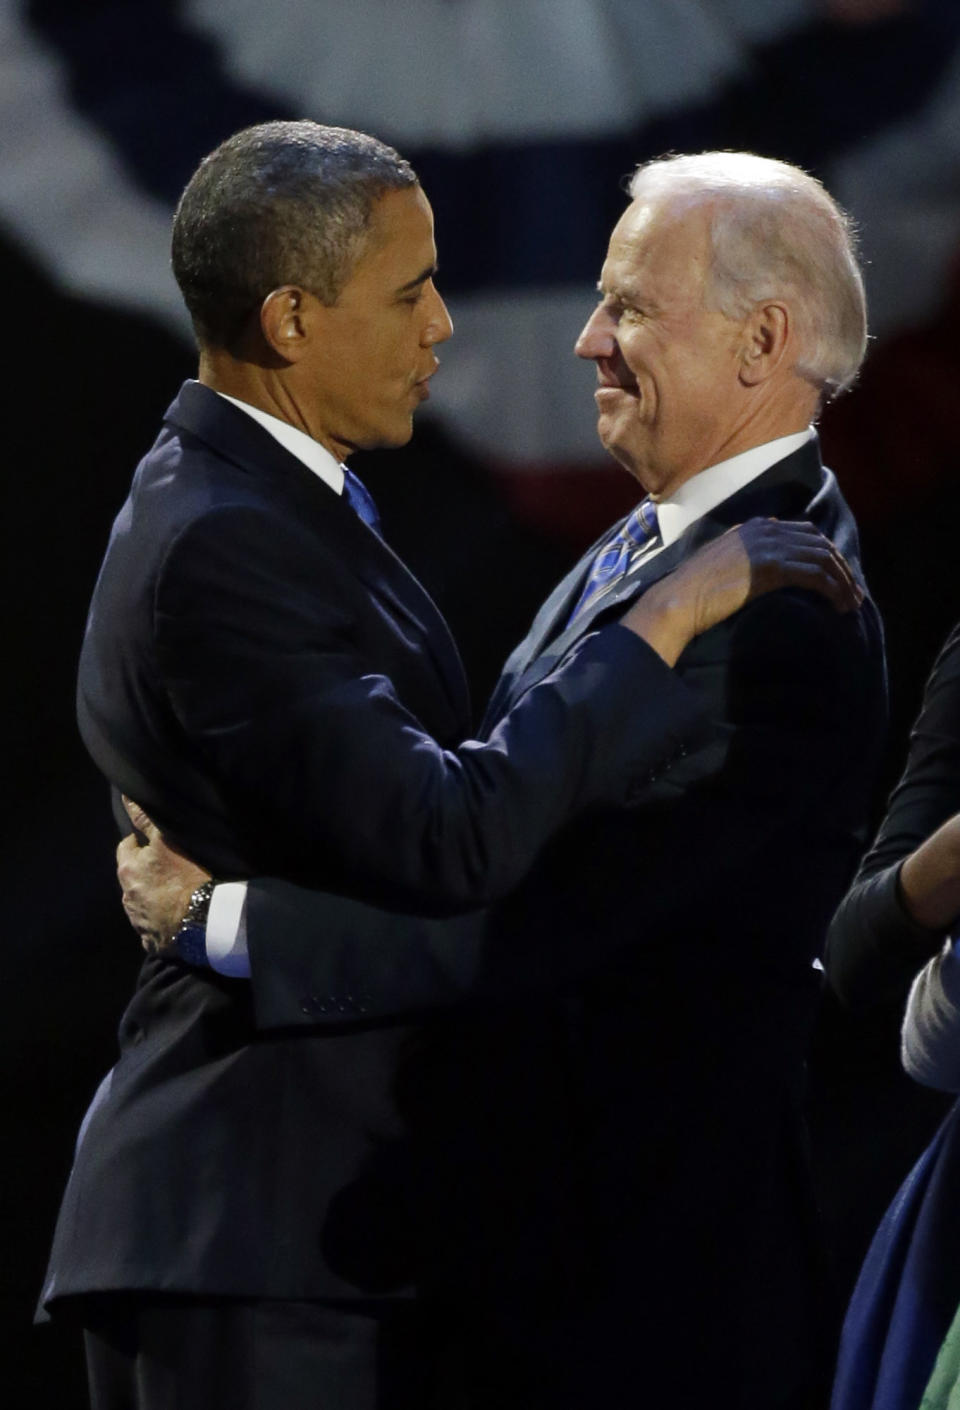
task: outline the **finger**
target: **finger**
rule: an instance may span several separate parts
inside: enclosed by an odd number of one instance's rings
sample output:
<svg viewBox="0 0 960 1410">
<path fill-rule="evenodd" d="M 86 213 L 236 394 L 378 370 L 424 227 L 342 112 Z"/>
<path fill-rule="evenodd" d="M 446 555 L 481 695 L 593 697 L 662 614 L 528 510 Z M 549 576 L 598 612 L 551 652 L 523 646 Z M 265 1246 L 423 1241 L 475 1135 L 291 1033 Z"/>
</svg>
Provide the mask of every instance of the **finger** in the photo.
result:
<svg viewBox="0 0 960 1410">
<path fill-rule="evenodd" d="M 859 607 L 861 595 L 829 558 L 819 561 L 811 559 L 800 560 L 784 565 L 787 584 L 817 593 L 828 598 L 836 609 L 844 613 Z"/>
<path fill-rule="evenodd" d="M 125 896 L 130 880 L 131 869 L 137 865 L 135 860 L 141 849 L 142 845 L 134 834 L 130 834 L 119 843 L 116 850 L 116 862 L 117 880 Z"/>
<path fill-rule="evenodd" d="M 121 840 L 116 849 L 116 856 L 118 871 L 124 863 L 126 863 L 133 853 L 139 849 L 139 845 L 133 833 L 129 834 Z"/>
<path fill-rule="evenodd" d="M 140 918 L 134 907 L 128 903 L 127 899 L 125 896 L 122 901 L 123 909 L 128 921 L 134 930 L 143 938 L 144 934 L 143 928 L 139 922 Z"/>
<path fill-rule="evenodd" d="M 830 545 L 834 559 L 852 595 L 859 605 L 863 600 L 864 592 L 862 587 L 855 577 L 851 568 L 845 557 L 841 554 L 831 542 Z"/>
<path fill-rule="evenodd" d="M 155 825 L 140 805 L 122 794 L 122 802 L 125 810 L 135 830 L 142 835 L 148 841 L 156 834 L 157 830 Z"/>
<path fill-rule="evenodd" d="M 788 552 L 781 543 L 773 547 L 769 541 L 751 551 L 751 579 L 755 592 L 765 592 L 789 585 L 815 591 L 828 598 L 835 607 L 843 611 L 857 604 L 845 575 L 841 571 L 825 541 L 813 542 L 801 535 Z"/>
<path fill-rule="evenodd" d="M 851 594 L 860 602 L 863 597 L 863 591 L 856 579 L 847 561 L 832 541 L 806 522 L 792 522 L 788 521 L 781 526 L 785 533 L 786 542 L 795 550 L 805 544 L 814 549 L 825 548 L 830 554 L 834 570 L 842 581 L 846 583 Z"/>
<path fill-rule="evenodd" d="M 851 606 L 860 606 L 864 597 L 864 591 L 854 577 L 846 560 L 829 540 L 823 540 L 823 547 L 811 552 L 811 560 L 817 564 L 828 578 L 837 584 L 842 602 Z M 825 550 L 827 557 L 823 556 Z"/>
<path fill-rule="evenodd" d="M 801 563 L 814 565 L 824 576 L 819 589 L 845 607 L 859 606 L 863 602 L 864 593 L 843 556 L 833 543 L 811 525 L 803 521 L 779 523 L 768 521 L 748 521 L 744 537 L 754 571 L 759 581 L 769 587 L 776 586 L 777 574 L 789 574 Z M 804 573 L 801 580 L 804 585 L 818 591 L 818 585 Z"/>
<path fill-rule="evenodd" d="M 849 565 L 834 543 L 809 523 L 787 523 L 783 526 L 787 531 L 787 541 L 793 545 L 806 543 L 813 548 L 825 547 L 831 556 L 834 568 L 840 578 L 848 584 L 850 592 L 854 595 L 862 597 L 862 590 L 857 582 Z"/>
</svg>

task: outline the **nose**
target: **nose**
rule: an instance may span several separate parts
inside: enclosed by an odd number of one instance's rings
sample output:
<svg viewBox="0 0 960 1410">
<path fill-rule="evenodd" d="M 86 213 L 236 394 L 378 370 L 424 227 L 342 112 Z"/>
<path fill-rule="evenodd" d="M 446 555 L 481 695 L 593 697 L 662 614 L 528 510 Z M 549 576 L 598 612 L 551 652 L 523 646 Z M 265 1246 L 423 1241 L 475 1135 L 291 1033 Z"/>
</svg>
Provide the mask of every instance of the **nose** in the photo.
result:
<svg viewBox="0 0 960 1410">
<path fill-rule="evenodd" d="M 612 356 L 616 346 L 616 324 L 611 314 L 601 302 L 595 309 L 582 330 L 575 344 L 574 350 L 577 356 L 586 359 L 593 359 Z"/>
<path fill-rule="evenodd" d="M 445 341 L 450 338 L 453 332 L 453 323 L 444 301 L 431 281 L 428 296 L 431 300 L 422 340 L 424 346 L 431 346 Z"/>
</svg>

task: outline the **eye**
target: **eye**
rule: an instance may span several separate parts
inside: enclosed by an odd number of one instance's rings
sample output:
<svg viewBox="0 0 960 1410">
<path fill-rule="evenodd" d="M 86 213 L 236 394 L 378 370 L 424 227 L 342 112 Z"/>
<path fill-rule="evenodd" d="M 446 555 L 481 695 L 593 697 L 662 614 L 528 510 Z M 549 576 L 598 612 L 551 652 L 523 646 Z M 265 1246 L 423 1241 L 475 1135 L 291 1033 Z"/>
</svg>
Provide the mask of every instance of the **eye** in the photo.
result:
<svg viewBox="0 0 960 1410">
<path fill-rule="evenodd" d="M 601 299 L 601 306 L 611 319 L 618 324 L 624 321 L 632 321 L 642 316 L 637 308 L 620 297 L 608 295 Z"/>
<path fill-rule="evenodd" d="M 423 298 L 427 284 L 422 284 L 414 290 L 402 296 L 399 300 L 400 303 L 414 308 Z"/>
</svg>

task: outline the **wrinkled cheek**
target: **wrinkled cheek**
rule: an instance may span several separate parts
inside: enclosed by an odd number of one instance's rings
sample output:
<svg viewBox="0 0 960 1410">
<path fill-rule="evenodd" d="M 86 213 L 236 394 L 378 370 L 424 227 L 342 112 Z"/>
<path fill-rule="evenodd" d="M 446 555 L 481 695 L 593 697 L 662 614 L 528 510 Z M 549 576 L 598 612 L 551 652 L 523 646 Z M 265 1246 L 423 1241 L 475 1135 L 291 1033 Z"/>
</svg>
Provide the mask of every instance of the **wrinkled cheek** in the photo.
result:
<svg viewBox="0 0 960 1410">
<path fill-rule="evenodd" d="M 620 410 L 624 424 L 637 427 L 647 423 L 652 405 L 651 399 L 646 395 L 641 387 L 637 394 L 625 398 Z"/>
<path fill-rule="evenodd" d="M 601 416 L 598 423 L 598 432 L 602 443 L 607 447 L 628 446 L 636 437 L 641 428 L 637 418 L 635 406 L 631 403 Z"/>
</svg>

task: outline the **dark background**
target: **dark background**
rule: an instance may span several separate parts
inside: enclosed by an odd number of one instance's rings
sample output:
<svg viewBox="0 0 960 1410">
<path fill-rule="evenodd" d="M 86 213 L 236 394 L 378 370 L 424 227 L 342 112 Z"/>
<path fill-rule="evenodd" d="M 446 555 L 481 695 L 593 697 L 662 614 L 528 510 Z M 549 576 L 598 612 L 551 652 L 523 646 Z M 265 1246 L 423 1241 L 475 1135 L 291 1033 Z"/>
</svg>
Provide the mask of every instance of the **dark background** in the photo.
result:
<svg viewBox="0 0 960 1410">
<path fill-rule="evenodd" d="M 3 1381 L 24 1405 L 82 1405 L 79 1353 L 69 1333 L 29 1325 L 76 1129 L 96 1083 L 114 1058 L 114 1029 L 138 968 L 139 950 L 119 908 L 111 858 L 115 840 L 104 784 L 82 752 L 73 721 L 73 681 L 87 602 L 112 519 L 180 381 L 195 370 L 191 346 L 148 317 L 64 293 L 52 270 L 0 223 L 0 277 L 6 326 L 4 563 L 8 606 L 4 680 L 6 809 L 4 960 L 0 996 L 6 1143 L 2 1274 Z M 933 309 L 875 341 L 859 387 L 822 418 L 825 459 L 835 468 L 861 522 L 865 567 L 887 624 L 893 724 L 876 810 L 902 764 L 907 732 L 935 651 L 960 612 L 955 543 L 959 523 L 960 281 L 945 277 Z M 577 257 L 580 279 L 594 279 L 606 233 L 623 204 L 616 180 L 639 160 L 666 149 L 743 146 L 798 161 L 828 178 L 831 160 L 921 107 L 956 57 L 960 28 L 952 5 L 866 4 L 854 25 L 842 5 L 811 7 L 810 23 L 760 52 L 749 80 L 583 153 L 592 203 L 569 211 L 570 226 L 536 247 L 541 260 Z M 386 535 L 434 594 L 461 644 L 478 707 L 547 589 L 596 533 L 635 498 L 631 481 L 599 459 L 594 466 L 533 474 L 467 451 L 455 425 L 424 417 L 410 448 L 354 462 L 380 504 Z M 812 1063 L 812 1121 L 824 1209 L 831 1232 L 841 1297 L 849 1288 L 873 1226 L 944 1108 L 943 1098 L 916 1088 L 898 1072 L 896 1009 L 854 1018 L 827 1000 Z M 437 208 L 441 257 L 455 291 L 475 285 L 491 238 L 468 258 L 465 239 L 444 249 L 444 229 L 476 236 L 475 203 L 497 204 L 507 169 L 525 190 L 537 165 L 564 166 L 557 145 L 526 143 L 505 162 L 483 151 L 410 153 Z M 190 73 L 199 91 L 211 54 L 200 46 L 177 54 L 184 80 L 162 172 L 151 158 L 158 194 L 174 195 L 200 156 L 231 129 L 284 111 L 242 92 L 216 110 L 190 98 Z M 36 2 L 24 7 L 32 24 L 67 56 L 74 100 L 90 115 L 100 97 L 93 66 L 105 17 L 140 65 L 145 105 L 150 101 L 151 49 L 120 21 L 137 7 L 89 5 L 83 27 L 73 6 Z M 138 155 L 138 105 L 96 115 L 133 161 Z M 138 11 L 159 23 L 178 7 L 153 4 Z M 505 281 L 529 279 L 522 250 Z M 951 193 L 960 203 L 960 156 Z"/>
</svg>

